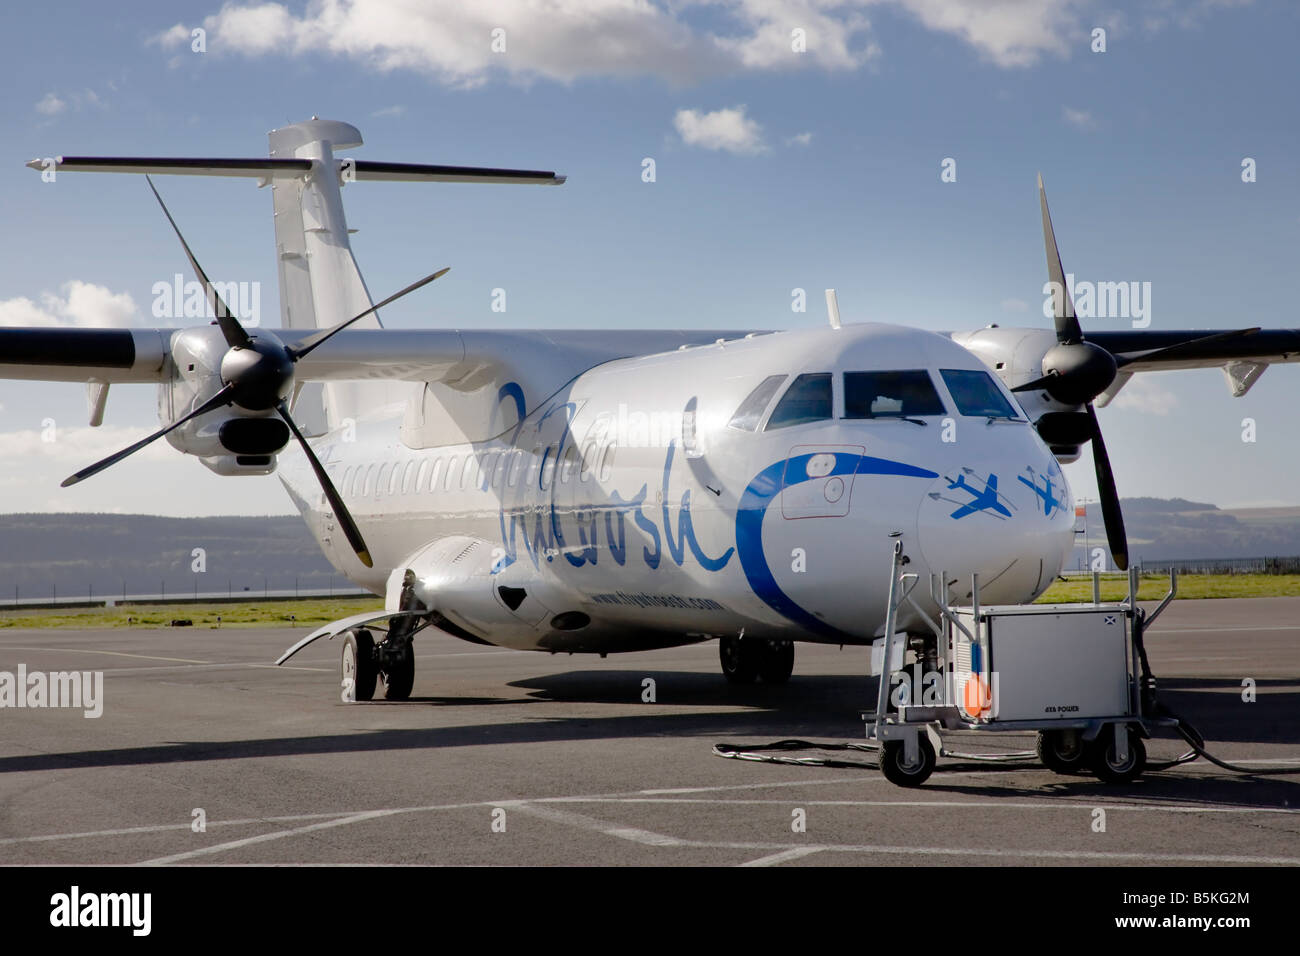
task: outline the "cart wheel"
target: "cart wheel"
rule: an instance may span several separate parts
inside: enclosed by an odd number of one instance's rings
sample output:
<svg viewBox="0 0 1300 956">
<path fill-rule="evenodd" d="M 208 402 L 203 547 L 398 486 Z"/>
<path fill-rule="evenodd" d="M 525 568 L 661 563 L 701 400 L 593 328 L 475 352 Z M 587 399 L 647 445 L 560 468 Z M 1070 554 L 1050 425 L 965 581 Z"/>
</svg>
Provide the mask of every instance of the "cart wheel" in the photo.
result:
<svg viewBox="0 0 1300 956">
<path fill-rule="evenodd" d="M 1146 760 L 1145 747 L 1140 737 L 1130 729 L 1124 729 L 1128 736 L 1128 760 L 1120 764 L 1116 758 L 1113 733 L 1107 727 L 1087 748 L 1088 763 L 1094 774 L 1101 780 L 1108 783 L 1126 783 L 1138 778 L 1145 768 Z"/>
<path fill-rule="evenodd" d="M 879 765 L 882 772 L 887 779 L 896 785 L 906 787 L 916 787 L 921 785 L 931 774 L 935 767 L 936 757 L 933 747 L 927 735 L 921 735 L 918 740 L 918 755 L 916 763 L 909 765 L 906 761 L 904 741 L 898 740 L 883 741 L 879 754 Z"/>
<path fill-rule="evenodd" d="M 1086 769 L 1087 747 L 1078 730 L 1040 731 L 1037 737 L 1036 750 L 1039 760 L 1043 765 L 1057 774 L 1070 775 L 1082 773 Z"/>
</svg>

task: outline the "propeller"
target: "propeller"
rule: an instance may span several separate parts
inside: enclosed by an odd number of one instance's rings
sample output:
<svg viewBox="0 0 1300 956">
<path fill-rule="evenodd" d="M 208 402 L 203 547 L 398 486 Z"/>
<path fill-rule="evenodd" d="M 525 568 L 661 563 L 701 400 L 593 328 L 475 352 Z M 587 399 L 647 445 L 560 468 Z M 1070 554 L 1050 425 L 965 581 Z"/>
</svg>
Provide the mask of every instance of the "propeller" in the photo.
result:
<svg viewBox="0 0 1300 956">
<path fill-rule="evenodd" d="M 1057 343 L 1044 354 L 1041 365 L 1043 375 L 1013 388 L 1013 392 L 1046 391 L 1050 397 L 1065 405 L 1084 407 L 1109 547 L 1117 567 L 1126 571 L 1128 564 L 1127 540 L 1113 472 L 1093 403 L 1115 380 L 1121 369 L 1131 364 L 1156 359 L 1167 362 L 1184 354 L 1193 355 L 1200 346 L 1256 334 L 1261 328 L 1256 327 L 1211 334 L 1136 355 L 1116 356 L 1108 350 L 1085 339 L 1070 297 L 1055 237 L 1041 173 L 1037 180 L 1049 278 L 1054 288 L 1054 314 Z M 1077 413 L 1047 413 L 1039 425 L 1046 425 L 1049 418 L 1058 426 L 1057 420 Z"/>
<path fill-rule="evenodd" d="M 1118 362 L 1109 351 L 1085 340 L 1068 291 L 1051 221 L 1041 173 L 1037 179 L 1049 280 L 1054 284 L 1054 315 L 1058 343 L 1045 353 L 1042 363 L 1044 374 L 1041 378 L 1017 387 L 1012 391 L 1046 390 L 1050 396 L 1066 405 L 1084 405 L 1090 431 L 1090 442 L 1108 545 L 1116 567 L 1121 570 L 1128 569 L 1128 546 L 1118 492 L 1093 400 L 1110 386 L 1118 373 Z"/>
<path fill-rule="evenodd" d="M 178 419 L 141 440 L 77 472 L 62 482 L 63 487 L 71 486 L 110 467 L 191 420 L 223 406 L 234 405 L 251 412 L 275 412 L 284 421 L 302 449 L 352 549 L 365 567 L 373 567 L 373 562 L 358 527 L 322 465 L 291 415 L 286 401 L 294 388 L 294 367 L 299 360 L 360 319 L 439 278 L 448 271 L 446 267 L 428 275 L 338 325 L 311 334 L 293 347 L 287 346 L 266 329 L 250 336 L 223 300 L 200 265 L 148 175 L 147 182 L 177 236 L 194 271 L 200 280 L 228 348 L 220 363 L 221 389 Z"/>
</svg>

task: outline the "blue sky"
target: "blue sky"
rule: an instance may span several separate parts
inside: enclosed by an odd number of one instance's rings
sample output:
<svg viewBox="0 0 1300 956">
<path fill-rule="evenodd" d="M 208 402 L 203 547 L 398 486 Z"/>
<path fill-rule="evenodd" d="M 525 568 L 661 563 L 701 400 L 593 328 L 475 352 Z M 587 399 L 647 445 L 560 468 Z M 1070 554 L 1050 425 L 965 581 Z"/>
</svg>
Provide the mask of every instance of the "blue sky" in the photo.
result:
<svg viewBox="0 0 1300 956">
<path fill-rule="evenodd" d="M 930 329 L 1047 324 L 1041 313 L 1045 275 L 1034 175 L 1044 173 L 1065 267 L 1083 280 L 1151 282 L 1153 329 L 1299 326 L 1291 291 L 1300 231 L 1295 45 L 1300 9 L 1288 4 L 1189 2 L 1094 3 L 951 0 L 641 2 L 556 0 L 543 15 L 528 4 L 336 0 L 318 4 L 172 3 L 25 5 L 6 8 L 0 46 L 7 67 L 0 142 L 0 323 L 153 323 L 151 286 L 186 269 L 181 252 L 140 177 L 65 174 L 49 185 L 22 163 L 55 154 L 265 156 L 267 130 L 315 114 L 356 124 L 367 141 L 358 158 L 557 169 L 570 177 L 562 188 L 356 183 L 344 191 L 356 255 L 372 292 L 379 297 L 444 264 L 453 272 L 385 313 L 386 325 L 418 327 L 796 327 L 824 322 L 821 289 L 836 287 L 845 321 L 892 321 Z M 1226 505 L 1298 505 L 1300 368 L 1277 366 L 1243 399 L 1232 400 L 1217 369 L 1141 376 L 1101 416 L 1122 494 L 1188 498 Z M 152 387 L 115 387 L 104 429 L 87 430 L 81 386 L 0 382 L 0 438 L 8 449 L 0 476 L 0 510 L 156 511 L 173 514 L 288 512 L 290 503 L 274 479 L 218 479 L 163 444 L 74 489 L 59 490 L 58 479 L 157 426 Z M 161 178 L 157 184 L 213 278 L 261 283 L 263 322 L 278 322 L 269 193 L 247 181 Z M 1089 457 L 1068 471 L 1079 495 L 1094 493 Z M 808 290 L 809 312 L 791 313 L 791 289 Z M 490 311 L 491 289 L 507 289 L 507 314 Z M 1258 441 L 1241 442 L 1242 418 L 1256 419 Z M 807 53 L 791 51 L 791 29 L 806 30 Z M 1241 182 L 1242 158 L 1256 160 L 1257 182 Z M 940 162 L 956 159 L 956 182 L 940 182 Z M 490 51 L 493 27 L 505 28 L 506 52 Z M 1091 52 L 1093 28 L 1106 29 L 1106 53 Z M 206 53 L 191 51 L 191 29 L 205 29 Z M 1085 328 L 1127 328 L 1127 319 L 1095 319 Z M 55 420 L 59 441 L 40 441 L 43 420 Z M 645 157 L 656 160 L 656 182 L 641 181 Z"/>
</svg>

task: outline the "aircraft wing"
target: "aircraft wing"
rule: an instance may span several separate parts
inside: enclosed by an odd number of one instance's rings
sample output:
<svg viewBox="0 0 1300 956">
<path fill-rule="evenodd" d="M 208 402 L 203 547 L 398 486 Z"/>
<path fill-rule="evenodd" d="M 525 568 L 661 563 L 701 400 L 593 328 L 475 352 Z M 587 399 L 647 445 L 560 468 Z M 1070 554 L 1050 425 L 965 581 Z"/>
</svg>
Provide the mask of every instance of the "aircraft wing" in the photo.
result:
<svg viewBox="0 0 1300 956">
<path fill-rule="evenodd" d="M 454 381 L 490 367 L 546 369 L 550 378 L 563 369 L 570 377 L 595 365 L 618 358 L 655 353 L 742 337 L 746 331 L 694 330 L 491 330 L 347 329 L 301 360 L 294 372 L 298 382 L 359 380 Z M 101 383 L 155 383 L 168 380 L 172 337 L 179 328 L 120 329 L 44 328 L 0 328 L 0 379 L 17 379 Z M 320 330 L 315 329 L 275 330 L 289 347 Z"/>
<path fill-rule="evenodd" d="M 1124 359 L 1123 370 L 1127 372 L 1219 367 L 1235 362 L 1262 364 L 1300 362 L 1300 329 L 1260 329 L 1249 334 L 1227 337 L 1229 330 L 1162 330 L 1088 331 L 1087 340 L 1106 349 L 1118 358 Z M 1220 335 L 1225 338 L 1198 342 L 1194 341 Z"/>
</svg>

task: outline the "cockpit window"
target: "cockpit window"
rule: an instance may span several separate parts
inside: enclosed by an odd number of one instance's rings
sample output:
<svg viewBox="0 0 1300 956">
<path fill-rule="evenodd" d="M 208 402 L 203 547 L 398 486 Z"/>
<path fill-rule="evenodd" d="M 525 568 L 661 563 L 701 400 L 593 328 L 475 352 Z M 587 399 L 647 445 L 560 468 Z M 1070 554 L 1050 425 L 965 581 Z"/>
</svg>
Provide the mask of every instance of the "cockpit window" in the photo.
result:
<svg viewBox="0 0 1300 956">
<path fill-rule="evenodd" d="M 832 412 L 832 377 L 830 373 L 811 373 L 798 376 L 780 400 L 771 415 L 765 429 L 769 430 L 830 419 Z"/>
<path fill-rule="evenodd" d="M 988 372 L 973 370 L 940 369 L 941 374 L 961 415 L 1019 419 L 1020 415 L 997 387 Z"/>
<path fill-rule="evenodd" d="M 730 427 L 752 432 L 756 430 L 769 403 L 781 385 L 788 378 L 786 374 L 768 376 L 746 397 L 728 423 Z"/>
<path fill-rule="evenodd" d="M 884 371 L 844 372 L 844 416 L 847 419 L 941 415 L 947 413 L 928 372 L 924 370 L 892 370 Z"/>
</svg>

